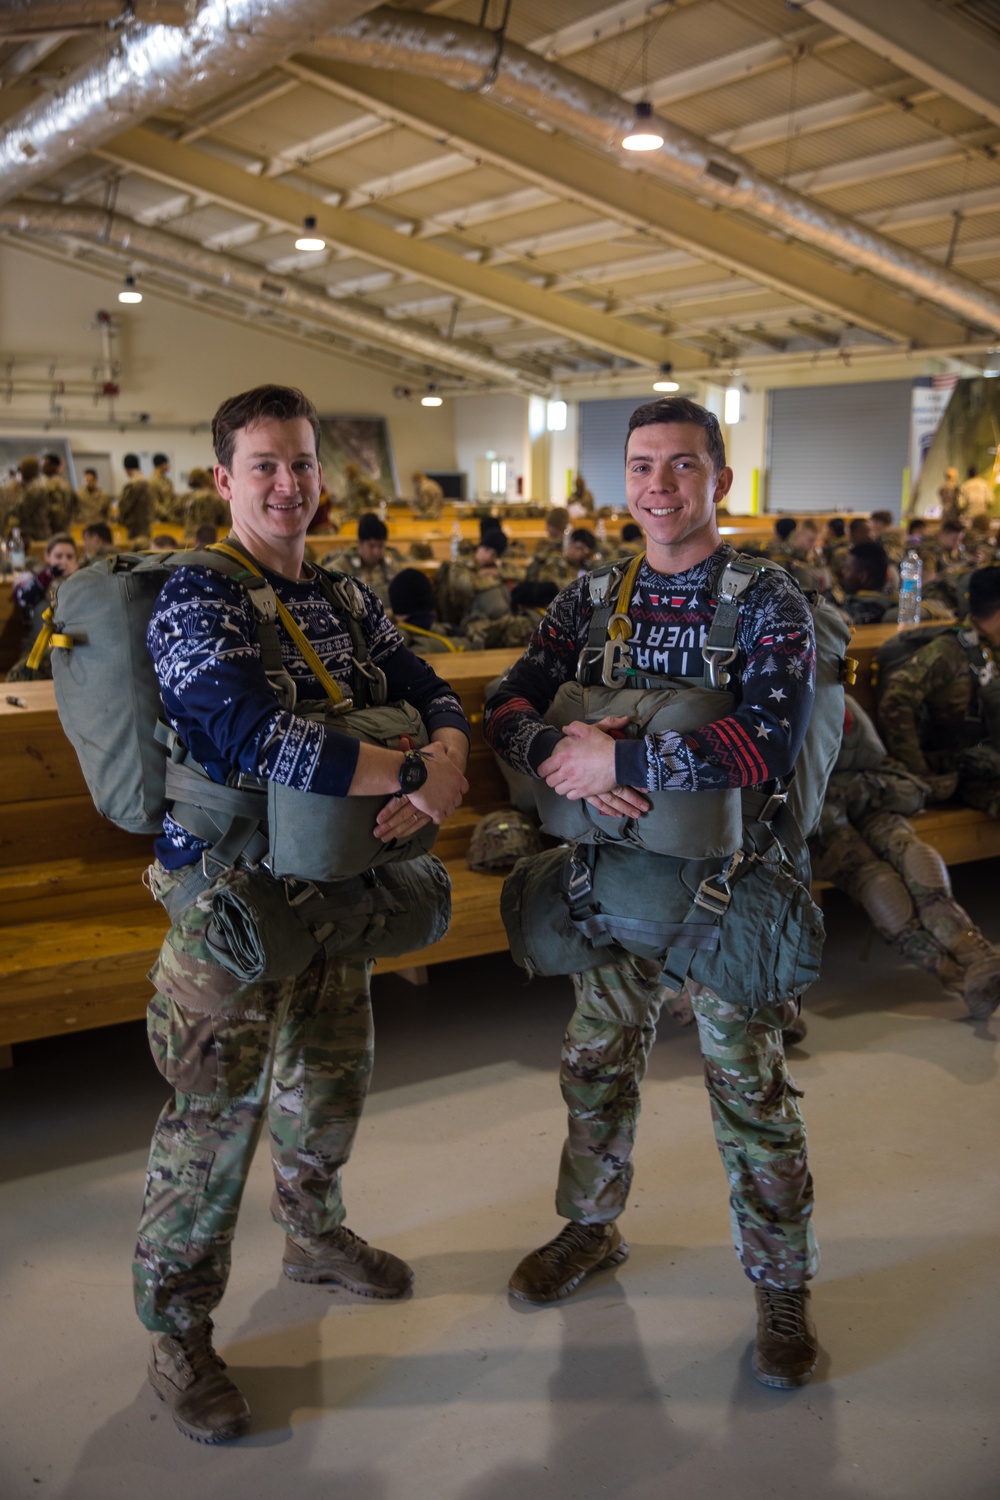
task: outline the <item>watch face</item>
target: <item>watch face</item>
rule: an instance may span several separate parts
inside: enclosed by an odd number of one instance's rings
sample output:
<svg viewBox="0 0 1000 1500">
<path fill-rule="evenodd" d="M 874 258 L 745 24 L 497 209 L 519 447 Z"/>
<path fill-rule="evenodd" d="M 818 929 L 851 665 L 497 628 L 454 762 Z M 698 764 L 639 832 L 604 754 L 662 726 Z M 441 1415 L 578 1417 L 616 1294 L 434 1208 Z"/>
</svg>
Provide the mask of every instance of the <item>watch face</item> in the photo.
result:
<svg viewBox="0 0 1000 1500">
<path fill-rule="evenodd" d="M 407 755 L 403 762 L 400 772 L 400 787 L 406 793 L 418 790 L 426 781 L 428 772 L 425 760 L 415 753 Z"/>
</svg>

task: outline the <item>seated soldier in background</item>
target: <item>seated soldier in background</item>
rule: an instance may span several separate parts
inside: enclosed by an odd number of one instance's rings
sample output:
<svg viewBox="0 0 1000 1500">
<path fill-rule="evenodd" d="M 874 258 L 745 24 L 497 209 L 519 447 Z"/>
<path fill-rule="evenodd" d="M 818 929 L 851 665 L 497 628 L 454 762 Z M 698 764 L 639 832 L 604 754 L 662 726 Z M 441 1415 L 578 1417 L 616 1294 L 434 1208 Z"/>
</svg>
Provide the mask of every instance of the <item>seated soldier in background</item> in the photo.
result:
<svg viewBox="0 0 1000 1500">
<path fill-rule="evenodd" d="M 938 602 L 957 618 L 963 618 L 967 611 L 964 595 L 964 585 L 974 565 L 973 558 L 966 546 L 966 531 L 961 521 L 944 521 L 937 534 L 921 551 L 924 568 L 924 598 Z"/>
<path fill-rule="evenodd" d="M 78 556 L 75 542 L 69 533 L 59 533 L 50 538 L 46 546 L 44 565 L 36 572 L 26 572 L 16 576 L 13 585 L 13 598 L 20 611 L 23 623 L 22 654 L 7 674 L 7 682 L 51 678 L 51 648 L 46 645 L 43 654 L 34 653 L 35 644 L 46 622 L 43 617 L 59 581 L 77 570 Z"/>
<path fill-rule="evenodd" d="M 98 487 L 96 469 L 86 468 L 83 473 L 83 483 L 78 493 L 75 519 L 83 528 L 95 522 L 107 522 L 110 516 L 111 506 L 110 496 Z"/>
<path fill-rule="evenodd" d="M 866 518 L 856 517 L 848 524 L 844 541 L 833 547 L 829 561 L 833 577 L 833 582 L 843 584 L 842 572 L 852 548 L 862 543 L 873 541 L 870 527 Z"/>
<path fill-rule="evenodd" d="M 830 587 L 830 570 L 822 554 L 819 528 L 815 520 L 807 517 L 800 521 L 791 536 L 791 555 L 784 565 L 803 589 L 823 592 Z"/>
<path fill-rule="evenodd" d="M 966 547 L 970 555 L 971 563 L 974 568 L 989 566 L 995 561 L 996 547 L 989 516 L 981 512 L 970 521 L 966 534 Z"/>
<path fill-rule="evenodd" d="M 178 544 L 172 534 L 165 532 L 153 535 L 150 544 L 150 550 L 154 552 L 171 552 L 177 550 Z"/>
<path fill-rule="evenodd" d="M 214 545 L 218 540 L 218 528 L 212 524 L 206 523 L 198 527 L 193 538 L 193 545 L 197 548 L 202 548 Z"/>
<path fill-rule="evenodd" d="M 188 474 L 188 491 L 180 500 L 185 534 L 193 536 L 201 526 L 207 525 L 217 528 L 229 528 L 229 510 L 216 489 L 211 473 L 204 468 L 191 468 Z"/>
<path fill-rule="evenodd" d="M 532 621 L 515 615 L 511 600 L 511 582 L 503 566 L 503 559 L 507 549 L 507 538 L 497 520 L 485 517 L 481 523 L 481 538 L 475 550 L 472 567 L 464 558 L 443 562 L 435 575 L 434 588 L 438 617 L 453 627 L 466 639 L 469 649 L 478 650 L 525 644 L 532 632 Z"/>
<path fill-rule="evenodd" d="M 886 591 L 889 569 L 889 560 L 880 542 L 864 541 L 851 547 L 840 573 L 841 589 L 829 591 L 827 597 L 853 625 L 880 624 L 898 603 L 897 597 Z"/>
<path fill-rule="evenodd" d="M 645 550 L 645 540 L 641 528 L 632 521 L 622 526 L 620 534 L 620 544 L 616 554 L 617 558 L 627 559 L 638 555 Z"/>
<path fill-rule="evenodd" d="M 414 492 L 414 508 L 417 515 L 422 518 L 437 519 L 442 513 L 444 502 L 444 493 L 441 485 L 419 470 L 413 474 Z"/>
<path fill-rule="evenodd" d="M 437 619 L 433 584 L 426 574 L 415 568 L 402 568 L 389 582 L 389 601 L 392 617 L 408 647 L 418 655 L 466 649 L 466 641 L 462 635 Z"/>
<path fill-rule="evenodd" d="M 953 897 L 947 866 L 939 853 L 920 839 L 908 817 L 923 807 L 929 795 L 928 784 L 889 758 L 872 722 L 857 703 L 847 697 L 844 740 L 828 789 L 819 830 L 810 842 L 814 877 L 831 881 L 866 911 L 877 931 L 907 961 L 938 977 L 947 995 L 962 998 L 974 1019 L 986 1019 L 1000 1004 L 1000 951 L 989 942 Z"/>
<path fill-rule="evenodd" d="M 887 679 L 879 707 L 879 728 L 889 754 L 913 774 L 931 782 L 933 800 L 943 800 L 955 793 L 962 802 L 1000 818 L 1000 567 L 993 566 L 973 571 L 968 583 L 969 621 L 962 626 L 944 629 L 921 647 Z"/>
<path fill-rule="evenodd" d="M 578 521 L 593 514 L 595 504 L 594 497 L 587 486 L 583 476 L 578 474 L 575 479 L 573 489 L 568 499 L 567 508 L 570 519 Z"/>
<path fill-rule="evenodd" d="M 545 537 L 538 541 L 534 549 L 533 560 L 544 561 L 554 554 L 562 556 L 566 531 L 570 524 L 569 510 L 564 507 L 553 507 L 545 517 Z"/>
<path fill-rule="evenodd" d="M 905 548 L 903 535 L 899 527 L 895 525 L 891 512 L 887 510 L 877 510 L 872 512 L 869 518 L 869 525 L 874 540 L 880 542 L 886 552 L 891 564 L 899 564 L 905 554 Z"/>
<path fill-rule="evenodd" d="M 372 478 L 362 474 L 359 464 L 351 460 L 344 467 L 345 493 L 343 503 L 346 517 L 350 519 L 361 516 L 376 509 L 384 499 L 383 491 L 378 483 Z"/>
<path fill-rule="evenodd" d="M 794 556 L 792 538 L 797 526 L 796 518 L 789 516 L 782 516 L 775 520 L 772 537 L 765 542 L 762 549 L 763 555 L 772 561 L 784 565 L 792 560 Z"/>
<path fill-rule="evenodd" d="M 571 570 L 571 578 L 586 572 L 596 563 L 598 547 L 596 536 L 589 528 L 577 527 L 571 533 L 566 545 L 566 560 Z"/>
<path fill-rule="evenodd" d="M 387 555 L 388 528 L 377 514 L 369 512 L 360 516 L 357 527 L 357 539 L 354 547 L 332 553 L 322 559 L 322 565 L 351 575 L 365 583 L 374 591 L 385 607 L 390 607 L 389 585 L 397 569 L 397 562 L 394 556 Z"/>
<path fill-rule="evenodd" d="M 84 557 L 81 561 L 81 566 L 97 558 L 108 554 L 113 551 L 113 536 L 110 526 L 104 521 L 95 521 L 84 527 L 82 533 L 82 541 Z"/>
</svg>

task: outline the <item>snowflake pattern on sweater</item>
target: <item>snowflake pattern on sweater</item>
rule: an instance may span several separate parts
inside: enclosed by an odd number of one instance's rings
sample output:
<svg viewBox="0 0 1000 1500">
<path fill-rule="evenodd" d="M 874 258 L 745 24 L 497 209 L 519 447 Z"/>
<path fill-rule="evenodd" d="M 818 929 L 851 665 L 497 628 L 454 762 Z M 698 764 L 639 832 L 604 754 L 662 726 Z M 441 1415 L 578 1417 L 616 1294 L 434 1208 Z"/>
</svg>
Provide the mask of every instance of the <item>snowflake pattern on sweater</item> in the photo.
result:
<svg viewBox="0 0 1000 1500">
<path fill-rule="evenodd" d="M 209 568 L 177 568 L 161 590 L 147 630 L 147 641 L 159 682 L 166 718 L 190 753 L 218 783 L 239 772 L 272 780 L 299 790 L 338 796 L 346 796 L 358 759 L 359 741 L 281 706 L 261 663 L 250 601 L 242 586 Z M 406 700 L 416 707 L 430 732 L 448 725 L 469 732 L 459 700 L 429 666 L 409 650 L 372 590 L 357 582 L 365 607 L 361 623 L 371 658 L 386 674 L 389 701 Z M 353 693 L 352 640 L 346 624 L 325 595 L 316 576 L 293 581 L 264 568 L 268 580 L 345 696 Z M 278 630 L 283 666 L 295 684 L 298 703 L 325 699 L 324 690 L 279 620 Z M 206 846 L 167 816 L 155 852 L 167 869 L 191 862 Z"/>
<path fill-rule="evenodd" d="M 782 570 L 768 568 L 743 595 L 730 688 L 738 701 L 732 714 L 682 736 L 675 731 L 616 743 L 616 776 L 620 783 L 656 791 L 668 789 L 692 791 L 761 785 L 791 770 L 801 747 L 813 705 L 815 678 L 815 633 L 809 605 L 794 580 Z M 580 651 L 586 643 L 592 610 L 586 578 L 572 584 L 555 598 L 520 660 L 509 669 L 486 708 L 483 731 L 492 748 L 515 769 L 533 775 L 560 738 L 541 718 L 561 685 L 574 677 Z M 636 579 L 629 610 L 633 631 L 631 645 L 636 669 L 656 675 L 702 678 L 702 649 L 717 607 L 710 589 L 734 550 L 725 543 L 708 558 L 680 574 L 660 575 L 644 560 Z"/>
</svg>

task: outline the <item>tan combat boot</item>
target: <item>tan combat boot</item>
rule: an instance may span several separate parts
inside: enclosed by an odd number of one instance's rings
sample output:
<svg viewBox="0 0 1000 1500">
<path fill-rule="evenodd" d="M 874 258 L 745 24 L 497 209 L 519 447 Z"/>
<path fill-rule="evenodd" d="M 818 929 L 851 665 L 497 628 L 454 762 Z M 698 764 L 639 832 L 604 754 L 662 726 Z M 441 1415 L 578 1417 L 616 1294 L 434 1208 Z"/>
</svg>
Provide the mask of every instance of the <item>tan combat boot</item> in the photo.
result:
<svg viewBox="0 0 1000 1500">
<path fill-rule="evenodd" d="M 771 1387 L 790 1388 L 806 1384 L 814 1371 L 818 1355 L 817 1335 L 809 1311 L 809 1292 L 807 1288 L 779 1289 L 757 1284 L 755 1288 L 758 1321 L 753 1361 L 753 1373 L 759 1382 Z"/>
<path fill-rule="evenodd" d="M 234 1439 L 244 1434 L 249 1427 L 250 1413 L 246 1400 L 235 1384 L 225 1374 L 226 1364 L 215 1352 L 211 1342 L 212 1322 L 208 1320 L 183 1334 L 154 1334 L 148 1370 L 149 1379 L 155 1391 L 168 1406 L 179 1431 L 195 1441 L 212 1444 Z"/>
<path fill-rule="evenodd" d="M 972 928 L 950 944 L 951 955 L 962 968 L 962 976 L 958 989 L 972 1017 L 977 1020 L 989 1019 L 1000 1003 L 1000 952 L 976 928 Z"/>
<path fill-rule="evenodd" d="M 360 1296 L 392 1300 L 402 1296 L 411 1288 L 414 1278 L 413 1270 L 402 1260 L 389 1252 L 374 1248 L 344 1225 L 317 1239 L 288 1236 L 283 1258 L 284 1275 L 294 1281 L 313 1283 L 332 1282 Z"/>
<path fill-rule="evenodd" d="M 550 1303 L 570 1295 L 588 1275 L 595 1271 L 621 1264 L 628 1258 L 629 1248 L 614 1223 L 589 1225 L 569 1222 L 555 1238 L 524 1258 L 513 1273 L 509 1283 L 509 1292 L 520 1300 L 539 1304 Z"/>
</svg>

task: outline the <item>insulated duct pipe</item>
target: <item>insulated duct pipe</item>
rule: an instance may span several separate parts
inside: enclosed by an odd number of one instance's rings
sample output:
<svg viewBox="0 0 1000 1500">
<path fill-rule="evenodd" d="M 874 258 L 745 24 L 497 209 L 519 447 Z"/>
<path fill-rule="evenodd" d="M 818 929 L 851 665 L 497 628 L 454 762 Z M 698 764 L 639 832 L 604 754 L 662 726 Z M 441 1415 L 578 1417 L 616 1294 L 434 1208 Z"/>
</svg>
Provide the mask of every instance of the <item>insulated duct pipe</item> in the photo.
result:
<svg viewBox="0 0 1000 1500">
<path fill-rule="evenodd" d="M 6 40 L 34 36 L 46 32 L 71 32 L 91 30 L 105 25 L 135 20 L 149 24 L 185 26 L 193 19 L 197 9 L 196 0 L 0 0 L 0 38 Z"/>
<path fill-rule="evenodd" d="M 92 207 L 50 205 L 27 201 L 0 207 L 0 231 L 63 236 L 108 245 L 133 259 L 191 276 L 196 281 L 229 290 L 259 306 L 276 307 L 304 314 L 328 327 L 338 327 L 433 364 L 455 370 L 485 382 L 546 392 L 548 386 L 523 370 L 409 324 L 383 317 L 352 301 L 325 297 L 236 259 L 155 228 L 151 228 Z"/>
<path fill-rule="evenodd" d="M 379 69 L 396 69 L 480 92 L 601 152 L 619 152 L 621 139 L 635 124 L 635 106 L 608 90 L 507 40 L 501 44 L 495 32 L 456 21 L 382 7 L 341 26 L 310 47 L 312 54 Z M 861 224 L 758 173 L 742 159 L 656 115 L 652 122 L 665 140 L 662 149 L 644 154 L 641 171 L 666 179 L 698 196 L 747 214 L 781 232 L 872 273 L 954 313 L 973 326 L 1000 332 L 1000 299 L 985 288 Z M 502 124 L 498 126 L 498 149 L 502 151 Z"/>
<path fill-rule="evenodd" d="M 280 62 L 334 25 L 349 22 L 371 6 L 371 0 L 208 0 L 187 28 L 135 25 L 125 27 L 116 39 L 114 54 L 75 72 L 61 88 L 58 97 L 42 101 L 7 122 L 0 144 L 0 199 L 6 199 L 159 110 L 175 108 L 187 113 Z"/>
</svg>

